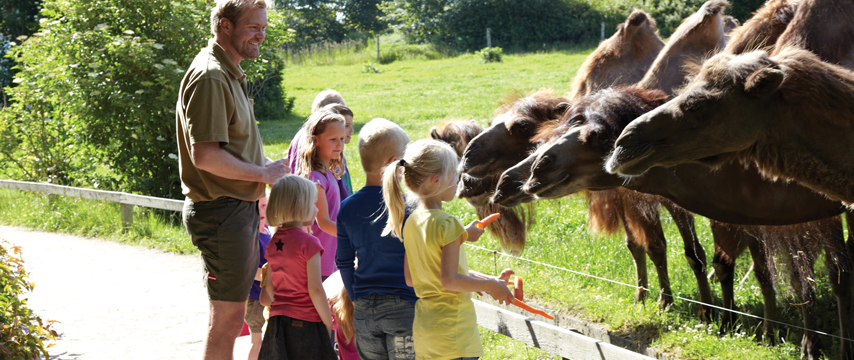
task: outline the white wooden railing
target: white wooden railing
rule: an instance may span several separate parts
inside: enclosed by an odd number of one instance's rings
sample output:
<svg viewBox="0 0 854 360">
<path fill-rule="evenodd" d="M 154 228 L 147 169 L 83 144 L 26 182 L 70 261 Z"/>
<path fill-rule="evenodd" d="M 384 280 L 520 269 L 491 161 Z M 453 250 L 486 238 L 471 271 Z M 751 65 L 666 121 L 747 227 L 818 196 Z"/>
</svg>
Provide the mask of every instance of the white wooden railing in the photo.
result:
<svg viewBox="0 0 854 360">
<path fill-rule="evenodd" d="M 630 360 L 653 359 L 647 356 L 581 334 L 579 330 L 565 328 L 534 319 L 513 311 L 478 300 L 474 300 L 479 325 L 555 355 L 574 360 Z M 132 225 L 133 206 L 138 206 L 175 211 L 182 211 L 184 201 L 109 191 L 79 188 L 51 184 L 4 180 L 0 180 L 0 188 L 28 191 L 119 203 L 123 225 L 126 229 Z M 608 338 L 606 333 L 603 337 Z"/>
</svg>

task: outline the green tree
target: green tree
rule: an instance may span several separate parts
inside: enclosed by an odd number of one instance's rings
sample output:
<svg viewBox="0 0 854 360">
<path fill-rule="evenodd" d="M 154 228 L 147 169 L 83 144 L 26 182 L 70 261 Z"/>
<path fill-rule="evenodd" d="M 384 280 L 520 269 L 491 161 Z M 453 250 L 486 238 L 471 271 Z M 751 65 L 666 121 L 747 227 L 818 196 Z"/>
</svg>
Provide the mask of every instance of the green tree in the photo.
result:
<svg viewBox="0 0 854 360">
<path fill-rule="evenodd" d="M 4 57 L 12 45 L 13 41 L 18 40 L 19 43 L 37 30 L 39 25 L 39 11 L 41 7 L 42 0 L 0 0 L 0 108 L 4 108 L 7 103 L 6 94 L 2 88 L 13 85 L 11 82 L 15 73 L 12 69 L 15 64 L 12 60 Z"/>
<path fill-rule="evenodd" d="M 344 0 L 343 8 L 345 24 L 363 32 L 376 35 L 377 51 L 377 63 L 380 63 L 380 33 L 388 28 L 387 22 L 382 19 L 383 13 L 379 6 L 383 0 Z"/>
<path fill-rule="evenodd" d="M 294 0 L 275 0 L 278 10 L 285 16 L 285 21 L 296 33 L 291 45 L 295 49 L 301 49 L 308 48 L 312 45 L 327 42 L 341 42 L 347 34 L 347 28 L 337 18 L 340 7 L 338 1 Z"/>
<path fill-rule="evenodd" d="M 167 0 L 100 0 L 94 1 L 46 0 L 42 11 L 41 30 L 21 45 L 13 47 L 10 53 L 20 71 L 13 80 L 19 86 L 7 89 L 13 101 L 0 115 L 0 166 L 15 178 L 81 186 L 90 186 L 142 193 L 146 195 L 181 198 L 175 135 L 175 106 L 180 82 L 190 62 L 211 36 L 209 22 L 210 4 L 203 0 L 174 2 Z M 277 12 L 270 9 L 268 35 L 259 58 L 242 62 L 248 80 L 258 90 L 261 78 L 278 76 L 284 65 L 277 42 L 289 39 L 283 19 Z"/>
<path fill-rule="evenodd" d="M 450 36 L 444 22 L 446 12 L 452 8 L 455 2 L 451 0 L 391 0 L 383 2 L 380 6 L 384 14 L 382 19 L 387 22 L 396 30 L 401 31 L 411 42 L 430 42 L 439 43 L 447 40 Z"/>
</svg>

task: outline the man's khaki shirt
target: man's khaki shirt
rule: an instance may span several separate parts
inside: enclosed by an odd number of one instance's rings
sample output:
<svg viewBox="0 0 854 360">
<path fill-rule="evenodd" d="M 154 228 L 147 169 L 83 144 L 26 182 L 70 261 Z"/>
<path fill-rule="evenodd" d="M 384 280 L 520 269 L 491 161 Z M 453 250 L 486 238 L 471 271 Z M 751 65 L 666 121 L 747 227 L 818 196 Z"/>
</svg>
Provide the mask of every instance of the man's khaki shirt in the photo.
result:
<svg viewBox="0 0 854 360">
<path fill-rule="evenodd" d="M 179 168 L 183 193 L 195 202 L 208 201 L 225 196 L 248 201 L 256 201 L 265 194 L 265 183 L 227 179 L 196 168 L 192 160 L 190 145 L 201 142 L 219 142 L 221 148 L 232 154 L 242 161 L 260 166 L 265 165 L 260 135 L 257 127 L 251 102 L 248 96 L 244 72 L 240 67 L 232 62 L 225 50 L 211 38 L 208 47 L 204 48 L 196 57 L 182 80 L 177 103 L 176 119 L 179 154 Z"/>
</svg>

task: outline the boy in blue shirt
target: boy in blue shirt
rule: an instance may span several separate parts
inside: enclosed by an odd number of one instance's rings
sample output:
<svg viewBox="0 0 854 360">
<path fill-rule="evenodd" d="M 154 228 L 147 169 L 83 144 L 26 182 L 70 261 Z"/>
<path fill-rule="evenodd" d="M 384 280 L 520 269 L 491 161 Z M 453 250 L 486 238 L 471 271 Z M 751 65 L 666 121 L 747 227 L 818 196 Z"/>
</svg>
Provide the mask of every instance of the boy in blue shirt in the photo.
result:
<svg viewBox="0 0 854 360">
<path fill-rule="evenodd" d="M 354 318 L 358 353 L 362 360 L 383 359 L 415 359 L 412 337 L 412 327 L 416 297 L 413 288 L 406 285 L 403 268 L 405 253 L 403 242 L 391 236 L 380 236 L 386 221 L 382 191 L 382 172 L 386 165 L 399 160 L 410 140 L 402 128 L 390 121 L 378 118 L 370 121 L 360 130 L 358 143 L 362 166 L 366 174 L 366 183 L 364 187 L 343 201 L 337 219 L 338 250 L 336 260 L 343 282 L 348 294 L 355 304 Z M 358 269 L 354 263 L 358 257 Z"/>
</svg>

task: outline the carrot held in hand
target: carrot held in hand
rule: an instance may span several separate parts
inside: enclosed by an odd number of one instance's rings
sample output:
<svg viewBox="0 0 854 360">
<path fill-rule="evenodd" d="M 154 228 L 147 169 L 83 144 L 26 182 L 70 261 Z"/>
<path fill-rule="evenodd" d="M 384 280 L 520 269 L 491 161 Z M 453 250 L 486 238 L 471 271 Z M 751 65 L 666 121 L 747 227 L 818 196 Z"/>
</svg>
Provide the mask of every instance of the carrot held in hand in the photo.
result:
<svg viewBox="0 0 854 360">
<path fill-rule="evenodd" d="M 523 279 L 519 276 L 517 276 L 515 280 L 514 287 L 514 298 L 518 300 L 524 300 Z"/>
<path fill-rule="evenodd" d="M 476 226 L 481 229 L 483 229 L 490 224 L 496 220 L 500 217 L 500 213 L 496 213 L 488 216 L 482 220 Z"/>
<path fill-rule="evenodd" d="M 543 311 L 532 307 L 521 300 L 517 299 L 512 303 L 518 307 L 522 308 L 524 310 L 534 314 L 540 315 L 546 318 L 553 321 L 554 317 Z"/>
</svg>

